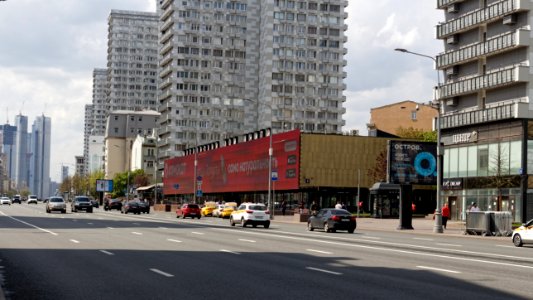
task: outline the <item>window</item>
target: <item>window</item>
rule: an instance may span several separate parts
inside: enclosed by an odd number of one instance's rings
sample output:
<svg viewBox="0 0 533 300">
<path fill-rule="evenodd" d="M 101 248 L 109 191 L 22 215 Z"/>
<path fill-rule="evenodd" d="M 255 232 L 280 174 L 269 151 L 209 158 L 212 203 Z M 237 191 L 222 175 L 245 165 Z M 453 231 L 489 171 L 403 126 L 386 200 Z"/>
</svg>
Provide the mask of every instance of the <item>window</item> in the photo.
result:
<svg viewBox="0 0 533 300">
<path fill-rule="evenodd" d="M 411 114 L 411 120 L 415 121 L 416 119 L 417 121 L 417 111 L 415 110 L 416 111 L 412 111 Z"/>
</svg>

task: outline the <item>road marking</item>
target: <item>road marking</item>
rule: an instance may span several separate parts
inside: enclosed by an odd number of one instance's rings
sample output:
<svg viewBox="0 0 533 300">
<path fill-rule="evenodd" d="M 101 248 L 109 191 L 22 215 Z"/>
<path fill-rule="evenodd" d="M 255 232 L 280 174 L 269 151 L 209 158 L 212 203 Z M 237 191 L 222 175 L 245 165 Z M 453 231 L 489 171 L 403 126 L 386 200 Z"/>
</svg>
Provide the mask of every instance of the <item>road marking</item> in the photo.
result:
<svg viewBox="0 0 533 300">
<path fill-rule="evenodd" d="M 436 245 L 443 246 L 458 247 L 462 247 L 462 245 L 457 244 L 441 243 L 436 243 Z"/>
<path fill-rule="evenodd" d="M 115 229 L 112 227 L 106 227 L 109 229 Z"/>
<path fill-rule="evenodd" d="M 70 239 L 71 242 L 79 244 L 77 243 L 81 243 L 79 241 L 72 239 Z"/>
<path fill-rule="evenodd" d="M 165 229 L 165 230 L 169 228 L 165 227 L 158 227 L 161 229 Z"/>
<path fill-rule="evenodd" d="M 150 271 L 157 273 L 166 277 L 174 277 L 174 275 L 167 273 L 157 269 L 151 268 Z"/>
<path fill-rule="evenodd" d="M 133 234 L 138 235 L 142 235 L 142 233 L 138 232 L 130 232 Z"/>
<path fill-rule="evenodd" d="M 451 273 L 458 274 L 462 273 L 460 271 L 456 271 L 452 270 L 438 268 L 423 266 L 416 266 L 416 267 L 421 269 L 437 271 Z"/>
<path fill-rule="evenodd" d="M 134 225 L 141 225 L 138 223 L 131 223 Z"/>
<path fill-rule="evenodd" d="M 342 275 L 342 273 L 326 270 L 312 267 L 311 267 L 306 267 L 306 269 L 316 271 L 330 274 L 335 275 Z"/>
<path fill-rule="evenodd" d="M 319 253 L 326 254 L 334 254 L 331 252 L 323 251 L 319 250 L 311 249 L 306 249 L 306 251 Z"/>
<path fill-rule="evenodd" d="M 237 239 L 240 241 L 253 243 L 257 242 L 255 240 L 243 239 Z"/>
<path fill-rule="evenodd" d="M 221 252 L 229 253 L 233 254 L 240 255 L 240 253 L 233 251 L 224 249 L 220 249 Z"/>
<path fill-rule="evenodd" d="M 516 248 L 516 246 L 506 245 L 495 245 L 498 247 L 512 248 Z"/>
<path fill-rule="evenodd" d="M 72 221 L 77 222 L 79 220 L 75 219 L 72 219 Z"/>
<path fill-rule="evenodd" d="M 179 243 L 183 242 L 182 241 L 174 239 L 167 239 L 167 241 Z"/>
<path fill-rule="evenodd" d="M 16 221 L 24 224 L 39 230 L 56 236 L 58 235 L 57 233 L 53 232 L 29 223 L 18 219 L 14 217 L 6 215 L 4 212 L 0 211 L 0 213 L 4 216 L 8 217 Z"/>
<path fill-rule="evenodd" d="M 103 253 L 112 256 L 110 255 L 114 255 L 115 254 L 105 250 L 98 250 Z"/>
<path fill-rule="evenodd" d="M 415 240 L 429 241 L 433 241 L 435 239 L 425 238 L 412 238 Z"/>
<path fill-rule="evenodd" d="M 361 238 L 370 239 L 379 240 L 382 238 L 370 236 L 361 236 Z"/>
<path fill-rule="evenodd" d="M 191 232 L 191 234 L 202 235 L 204 235 L 204 233 L 198 232 Z"/>
<path fill-rule="evenodd" d="M 103 218 L 102 217 L 98 217 L 99 220 L 103 220 Z"/>
<path fill-rule="evenodd" d="M 89 222 L 90 223 L 86 223 L 89 225 L 93 225 L 93 223 Z"/>
</svg>

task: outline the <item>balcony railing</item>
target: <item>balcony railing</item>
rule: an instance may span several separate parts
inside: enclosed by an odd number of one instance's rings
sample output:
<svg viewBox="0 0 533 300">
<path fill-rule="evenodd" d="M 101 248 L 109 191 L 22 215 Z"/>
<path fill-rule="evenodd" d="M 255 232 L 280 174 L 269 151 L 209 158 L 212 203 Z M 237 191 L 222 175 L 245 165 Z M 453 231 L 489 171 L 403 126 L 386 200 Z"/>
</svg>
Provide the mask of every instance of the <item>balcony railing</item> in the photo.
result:
<svg viewBox="0 0 533 300">
<path fill-rule="evenodd" d="M 486 8 L 476 10 L 472 12 L 450 20 L 437 26 L 437 38 L 442 39 L 454 34 L 465 31 L 478 26 L 483 23 L 495 20 L 508 14 L 522 10 L 529 10 L 531 6 L 530 0 L 504 0 L 486 7 Z"/>
<path fill-rule="evenodd" d="M 465 0 L 438 0 L 437 3 L 437 8 L 440 9 L 446 8 L 448 6 L 455 3 L 462 2 Z"/>
<path fill-rule="evenodd" d="M 447 129 L 484 123 L 509 119 L 522 118 L 521 112 L 529 112 L 529 104 L 520 100 L 518 102 L 491 107 L 484 109 L 465 112 L 458 112 L 448 115 L 442 115 L 440 118 L 440 129 Z"/>
<path fill-rule="evenodd" d="M 444 99 L 471 93 L 475 92 L 482 89 L 494 88 L 518 82 L 527 82 L 529 79 L 529 66 L 516 66 L 510 68 L 496 71 L 483 75 L 468 78 L 455 82 L 440 86 L 439 93 L 439 98 Z"/>
<path fill-rule="evenodd" d="M 456 50 L 441 54 L 437 56 L 437 68 L 442 69 L 454 65 L 459 64 L 478 59 L 481 56 L 493 54 L 523 45 L 524 46 L 528 46 L 530 31 L 528 30 L 517 30 L 517 31 L 504 34 L 490 39 L 485 42 L 473 44 Z"/>
</svg>

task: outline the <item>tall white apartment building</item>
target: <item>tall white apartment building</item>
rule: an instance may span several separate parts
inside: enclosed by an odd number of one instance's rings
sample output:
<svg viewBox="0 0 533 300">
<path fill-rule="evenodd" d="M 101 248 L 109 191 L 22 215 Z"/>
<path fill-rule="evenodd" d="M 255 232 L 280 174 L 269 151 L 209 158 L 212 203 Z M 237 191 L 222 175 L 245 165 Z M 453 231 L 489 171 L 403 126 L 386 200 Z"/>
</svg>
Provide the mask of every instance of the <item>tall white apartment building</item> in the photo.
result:
<svg viewBox="0 0 533 300">
<path fill-rule="evenodd" d="M 345 0 L 311 1 L 271 0 L 213 1 L 194 0 L 184 1 L 164 0 L 159 2 L 160 20 L 160 64 L 159 109 L 161 113 L 159 132 L 159 155 L 162 159 L 183 154 L 185 150 L 200 144 L 218 141 L 247 132 L 270 127 L 276 132 L 298 128 L 306 132 L 339 133 L 345 122 L 342 117 L 345 112 L 343 91 L 346 87 L 343 81 L 346 76 L 344 71 L 346 48 L 344 49 L 347 13 L 344 11 L 349 2 Z"/>
<path fill-rule="evenodd" d="M 107 77 L 106 118 L 111 111 L 120 110 L 131 110 L 135 111 L 146 110 L 157 110 L 157 91 L 158 43 L 158 18 L 156 13 L 116 10 L 112 10 L 108 19 L 108 38 Z"/>
<path fill-rule="evenodd" d="M 436 57 L 437 69 L 445 76 L 438 89 L 442 115 L 440 119 L 441 141 L 444 145 L 443 178 L 443 199 L 451 208 L 452 219 L 464 219 L 469 206 L 474 202 L 483 210 L 510 211 L 515 221 L 522 222 L 533 218 L 533 167 L 533 103 L 532 77 L 533 42 L 531 13 L 533 8 L 533 0 L 437 0 L 437 7 L 444 12 L 444 21 L 436 25 L 437 37 L 443 41 L 445 51 Z"/>
<path fill-rule="evenodd" d="M 107 69 L 99 68 L 95 68 L 93 71 L 93 78 L 92 101 L 92 116 L 91 135 L 105 136 L 105 132 L 106 118 L 109 107 L 107 106 L 106 101 L 108 93 L 107 88 L 107 75 L 108 73 Z"/>
<path fill-rule="evenodd" d="M 37 195 L 41 200 L 51 195 L 50 192 L 50 185 L 51 181 L 50 176 L 51 139 L 51 119 L 43 115 L 41 116 L 37 116 L 32 126 L 32 130 L 30 136 L 29 150 L 31 154 L 29 168 L 29 185 L 30 193 Z"/>
</svg>

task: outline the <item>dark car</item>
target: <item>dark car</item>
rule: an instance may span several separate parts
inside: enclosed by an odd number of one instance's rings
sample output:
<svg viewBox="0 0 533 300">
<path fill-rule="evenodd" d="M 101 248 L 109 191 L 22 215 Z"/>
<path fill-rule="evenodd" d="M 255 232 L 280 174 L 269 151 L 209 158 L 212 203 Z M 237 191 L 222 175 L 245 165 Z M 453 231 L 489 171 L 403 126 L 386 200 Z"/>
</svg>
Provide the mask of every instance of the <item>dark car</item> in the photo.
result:
<svg viewBox="0 0 533 300">
<path fill-rule="evenodd" d="M 124 201 L 126 202 L 122 205 L 121 212 L 122 213 L 128 214 L 129 213 L 140 214 L 141 212 L 139 204 L 140 203 L 139 200 L 131 200 L 129 201 Z"/>
<path fill-rule="evenodd" d="M 92 206 L 89 198 L 85 196 L 76 196 L 71 204 L 71 210 L 72 212 L 76 212 L 79 210 L 84 210 L 88 213 L 92 213 L 93 212 L 93 208 Z"/>
<path fill-rule="evenodd" d="M 189 217 L 193 218 L 197 217 L 199 219 L 201 218 L 200 209 L 199 205 L 195 204 L 184 204 L 180 207 L 176 211 L 177 218 L 183 217 L 184 218 Z"/>
<path fill-rule="evenodd" d="M 353 233 L 357 226 L 356 222 L 356 218 L 351 213 L 346 210 L 342 209 L 326 208 L 328 209 L 322 209 L 315 215 L 310 217 L 308 221 L 308 230 L 312 231 L 316 228 L 323 229 L 327 232 L 334 232 L 337 230 L 346 230 L 350 233 Z"/>
<path fill-rule="evenodd" d="M 21 204 L 21 199 L 20 195 L 15 195 L 13 198 L 12 202 L 13 204 L 16 203 Z"/>
<path fill-rule="evenodd" d="M 114 209 L 119 210 L 121 210 L 122 206 L 122 203 L 120 199 L 106 199 L 104 202 L 104 210 L 106 211 Z"/>
<path fill-rule="evenodd" d="M 99 208 L 99 202 L 97 200 L 91 199 L 90 201 L 93 208 Z"/>
<path fill-rule="evenodd" d="M 149 214 L 150 210 L 150 202 L 148 201 L 139 201 L 139 208 L 141 213 L 144 213 Z"/>
</svg>

